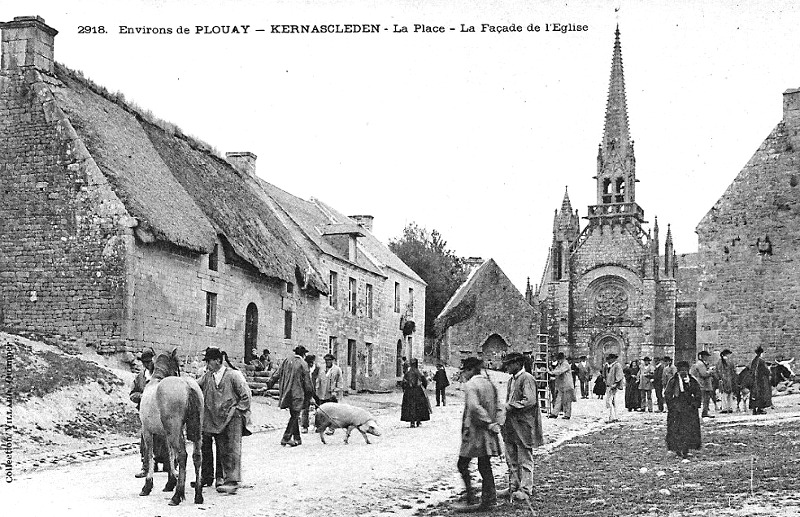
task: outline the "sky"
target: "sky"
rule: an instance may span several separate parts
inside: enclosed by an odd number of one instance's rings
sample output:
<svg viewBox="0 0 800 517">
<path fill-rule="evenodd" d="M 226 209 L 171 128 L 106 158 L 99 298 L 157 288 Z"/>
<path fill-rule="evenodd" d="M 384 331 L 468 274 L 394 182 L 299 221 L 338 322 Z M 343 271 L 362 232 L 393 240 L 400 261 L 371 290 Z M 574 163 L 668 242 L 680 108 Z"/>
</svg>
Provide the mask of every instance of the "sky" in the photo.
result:
<svg viewBox="0 0 800 517">
<path fill-rule="evenodd" d="M 129 2 L 4 0 L 0 6 L 0 21 L 23 15 L 38 15 L 60 32 L 55 39 L 55 59 L 220 150 L 255 152 L 258 176 L 302 198 L 316 197 L 345 213 L 374 215 L 374 233 L 385 242 L 398 237 L 409 222 L 440 232 L 456 255 L 493 258 L 522 292 L 529 276 L 532 286 L 540 282 L 552 236 L 553 217 L 567 187 L 572 204 L 582 218 L 595 199 L 596 155 L 602 135 L 615 28 L 620 27 L 630 126 L 637 159 L 637 200 L 650 224 L 657 215 L 662 233 L 670 223 L 677 253 L 697 251 L 695 228 L 782 117 L 782 91 L 800 86 L 800 5 L 792 1 L 504 1 L 319 1 L 141 0 Z M 377 34 L 273 34 L 272 25 L 381 24 Z M 206 34 L 205 26 L 245 26 L 248 34 Z M 482 32 L 482 24 L 522 27 L 522 32 Z M 136 34 L 136 27 L 171 28 L 172 34 Z M 546 31 L 555 23 L 586 27 L 586 31 Z M 444 33 L 415 31 L 415 24 L 444 28 Z M 121 26 L 133 28 L 132 34 L 121 34 Z"/>
</svg>

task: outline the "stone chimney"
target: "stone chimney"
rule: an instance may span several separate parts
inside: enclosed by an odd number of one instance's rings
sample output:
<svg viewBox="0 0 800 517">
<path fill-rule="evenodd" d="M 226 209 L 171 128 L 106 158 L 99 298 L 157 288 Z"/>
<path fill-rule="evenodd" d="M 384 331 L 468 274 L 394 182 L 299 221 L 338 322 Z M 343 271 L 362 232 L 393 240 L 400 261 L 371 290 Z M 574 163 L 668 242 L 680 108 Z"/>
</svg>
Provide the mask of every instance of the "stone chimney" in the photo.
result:
<svg viewBox="0 0 800 517">
<path fill-rule="evenodd" d="M 9 22 L 0 23 L 1 36 L 0 67 L 3 71 L 18 69 L 24 67 L 35 67 L 42 71 L 52 74 L 54 57 L 54 38 L 58 31 L 46 25 L 40 16 L 20 16 Z"/>
<path fill-rule="evenodd" d="M 256 162 L 257 156 L 251 152 L 226 152 L 226 159 L 233 167 L 237 171 L 241 174 L 249 176 L 256 180 Z"/>
<path fill-rule="evenodd" d="M 352 215 L 348 216 L 355 221 L 359 225 L 372 233 L 374 217 L 370 215 Z"/>
<path fill-rule="evenodd" d="M 800 125 L 800 89 L 788 89 L 783 94 L 783 121 L 792 125 Z"/>
</svg>

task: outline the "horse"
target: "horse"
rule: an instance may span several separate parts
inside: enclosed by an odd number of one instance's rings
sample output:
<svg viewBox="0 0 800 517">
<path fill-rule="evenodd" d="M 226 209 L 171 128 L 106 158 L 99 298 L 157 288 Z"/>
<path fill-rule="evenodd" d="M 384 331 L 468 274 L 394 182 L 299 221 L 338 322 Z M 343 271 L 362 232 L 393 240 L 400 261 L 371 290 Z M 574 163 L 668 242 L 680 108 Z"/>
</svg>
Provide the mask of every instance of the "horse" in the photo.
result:
<svg viewBox="0 0 800 517">
<path fill-rule="evenodd" d="M 791 363 L 795 360 L 793 358 L 787 361 L 777 361 L 769 365 L 771 385 L 775 387 L 781 382 L 794 379 L 794 373 L 791 367 Z"/>
<path fill-rule="evenodd" d="M 204 406 L 203 394 L 198 384 L 194 379 L 181 377 L 176 348 L 170 354 L 162 353 L 156 358 L 153 374 L 141 395 L 140 416 L 144 441 L 145 457 L 149 458 L 145 484 L 139 496 L 148 496 L 153 489 L 153 434 L 165 436 L 168 450 L 168 480 L 163 492 L 175 491 L 168 505 L 175 506 L 185 499 L 185 489 L 187 454 L 183 428 L 186 427 L 186 437 L 193 442 L 193 452 L 192 457 L 195 470 L 195 504 L 203 504 L 201 476 L 200 470 L 202 461 L 201 442 L 201 435 Z M 178 477 L 175 476 L 175 467 L 177 461 Z"/>
</svg>

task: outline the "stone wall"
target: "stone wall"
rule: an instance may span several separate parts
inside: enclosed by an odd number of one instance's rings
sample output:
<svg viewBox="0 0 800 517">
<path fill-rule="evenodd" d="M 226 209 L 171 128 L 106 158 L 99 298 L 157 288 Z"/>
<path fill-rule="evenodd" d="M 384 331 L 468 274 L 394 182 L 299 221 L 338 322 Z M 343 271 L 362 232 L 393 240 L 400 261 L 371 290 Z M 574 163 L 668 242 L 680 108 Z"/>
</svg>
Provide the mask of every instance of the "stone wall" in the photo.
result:
<svg viewBox="0 0 800 517">
<path fill-rule="evenodd" d="M 3 71 L 0 75 L 0 230 L 0 321 L 7 327 L 81 337 L 101 348 L 114 348 L 121 345 L 124 294 L 125 244 L 133 239 L 130 229 L 131 219 L 80 141 L 70 123 L 57 107 L 45 82 L 51 79 L 30 68 L 25 72 Z"/>
<path fill-rule="evenodd" d="M 289 294 L 286 282 L 268 278 L 252 269 L 226 262 L 221 244 L 217 272 L 208 268 L 208 255 L 195 253 L 163 242 L 150 244 L 136 243 L 130 250 L 126 320 L 128 324 L 126 342 L 130 350 L 138 351 L 145 346 L 151 346 L 158 351 L 178 347 L 182 359 L 188 363 L 200 357 L 207 346 L 216 346 L 226 351 L 232 362 L 243 362 L 245 354 L 245 316 L 248 305 L 254 302 L 258 315 L 256 350 L 270 349 L 274 360 L 291 355 L 293 348 L 300 344 L 312 350 L 316 341 L 316 315 L 321 304 L 320 297 L 307 295 L 295 285 Z M 216 321 L 214 326 L 206 326 L 206 293 L 216 293 Z M 285 310 L 292 313 L 292 339 L 284 339 Z"/>
<path fill-rule="evenodd" d="M 701 287 L 697 307 L 697 348 L 718 351 L 728 347 L 742 360 L 751 356 L 754 348 L 759 345 L 765 348 L 767 358 L 786 357 L 800 357 L 800 205 L 800 117 L 796 116 L 800 102 L 800 92 L 791 91 L 784 94 L 785 106 L 784 120 L 771 132 L 723 195 L 698 225 L 700 274 Z"/>
</svg>

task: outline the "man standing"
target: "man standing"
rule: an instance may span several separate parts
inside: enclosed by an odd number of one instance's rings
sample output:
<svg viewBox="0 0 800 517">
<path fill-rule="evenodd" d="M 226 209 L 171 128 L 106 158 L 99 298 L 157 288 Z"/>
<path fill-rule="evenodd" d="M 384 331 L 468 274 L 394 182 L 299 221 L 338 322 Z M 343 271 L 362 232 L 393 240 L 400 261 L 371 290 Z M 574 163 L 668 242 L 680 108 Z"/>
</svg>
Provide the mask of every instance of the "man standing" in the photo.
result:
<svg viewBox="0 0 800 517">
<path fill-rule="evenodd" d="M 643 413 L 645 409 L 649 412 L 653 411 L 652 391 L 653 387 L 654 369 L 651 364 L 651 360 L 648 356 L 643 359 L 644 366 L 641 367 L 639 371 L 638 386 L 640 392 L 641 406 L 640 408 Z"/>
<path fill-rule="evenodd" d="M 753 380 L 750 396 L 750 407 L 754 415 L 766 413 L 765 408 L 772 406 L 772 387 L 770 381 L 770 377 L 771 373 L 762 356 L 764 352 L 763 347 L 759 346 L 755 349 L 755 356 L 750 365 L 750 370 Z"/>
<path fill-rule="evenodd" d="M 665 389 L 668 381 L 677 373 L 677 369 L 673 362 L 672 358 L 668 356 L 664 356 L 664 369 L 661 377 L 662 381 L 662 385 Z"/>
<path fill-rule="evenodd" d="M 709 403 L 712 397 L 713 389 L 712 379 L 713 369 L 708 367 L 710 353 L 704 350 L 698 353 L 698 361 L 690 368 L 689 374 L 697 380 L 700 386 L 702 397 L 702 417 L 713 418 L 715 417 L 709 414 Z"/>
<path fill-rule="evenodd" d="M 216 347 L 208 347 L 205 352 L 204 360 L 207 364 L 206 372 L 198 383 L 204 394 L 204 410 L 203 433 L 212 435 L 218 442 L 218 450 L 221 454 L 224 475 L 223 484 L 217 487 L 217 491 L 221 493 L 235 494 L 241 480 L 241 438 L 252 434 L 250 417 L 251 391 L 242 373 L 231 365 L 226 354 Z M 212 470 L 213 462 L 210 453 L 207 459 L 204 453 L 202 471 Z M 223 356 L 228 366 L 223 365 Z"/>
<path fill-rule="evenodd" d="M 663 357 L 656 357 L 656 365 L 654 369 L 653 380 L 652 382 L 656 397 L 657 402 L 658 412 L 663 412 L 664 405 L 663 394 L 663 389 L 664 385 L 663 380 L 663 376 L 665 363 Z"/>
<path fill-rule="evenodd" d="M 611 423 L 619 421 L 616 408 L 615 399 L 616 393 L 623 388 L 624 375 L 622 367 L 617 360 L 617 354 L 611 353 L 607 355 L 607 365 L 605 377 L 606 389 L 606 406 L 608 410 L 608 417 L 607 422 Z"/>
<path fill-rule="evenodd" d="M 591 370 L 587 362 L 587 356 L 583 355 L 585 356 L 580 356 L 579 361 L 577 365 L 578 371 L 578 379 L 580 383 L 581 396 L 584 400 L 589 398 L 589 382 L 591 378 Z"/>
<path fill-rule="evenodd" d="M 330 402 L 336 402 L 341 399 L 342 391 L 342 372 L 339 366 L 334 364 L 334 356 L 329 353 L 324 356 L 326 368 L 325 372 L 320 374 L 319 381 L 319 388 L 317 394 L 321 403 Z"/>
<path fill-rule="evenodd" d="M 722 413 L 733 413 L 733 405 L 735 398 L 735 394 L 739 392 L 738 379 L 736 372 L 735 364 L 731 361 L 730 357 L 732 353 L 728 348 L 721 352 L 719 361 L 716 366 L 716 370 L 715 374 L 718 378 L 719 382 L 719 388 L 722 394 Z"/>
<path fill-rule="evenodd" d="M 443 363 L 437 363 L 437 370 L 433 378 L 435 385 L 436 406 L 440 406 L 440 398 L 441 400 L 441 405 L 446 406 L 445 391 L 446 387 L 449 386 L 449 382 Z"/>
<path fill-rule="evenodd" d="M 553 411 L 548 418 L 556 418 L 559 413 L 563 411 L 565 419 L 571 419 L 571 407 L 572 403 L 575 399 L 573 378 L 571 365 L 565 358 L 564 352 L 559 352 L 556 357 L 557 363 L 553 369 L 548 369 L 548 373 L 555 378 L 556 401 Z"/>
<path fill-rule="evenodd" d="M 271 388 L 276 382 L 280 381 L 280 393 L 279 408 L 284 409 L 289 409 L 290 417 L 281 442 L 282 447 L 288 444 L 291 448 L 302 444 L 300 435 L 299 422 L 300 414 L 303 409 L 306 400 L 310 398 L 313 391 L 309 370 L 304 358 L 307 351 L 303 346 L 297 346 L 294 350 L 294 355 L 284 360 L 280 366 L 267 383 L 267 387 Z"/>
<path fill-rule="evenodd" d="M 541 419 L 534 377 L 523 369 L 524 357 L 519 352 L 512 352 L 506 356 L 503 366 L 510 375 L 505 408 L 505 417 L 502 432 L 506 447 L 506 459 L 508 464 L 510 483 L 508 489 L 497 493 L 498 497 L 511 496 L 512 500 L 528 501 L 533 492 L 533 448 L 543 445 L 543 437 Z M 571 373 L 567 364 L 567 373 L 571 378 Z"/>
<path fill-rule="evenodd" d="M 469 357 L 463 361 L 462 378 L 465 382 L 463 386 L 465 401 L 462 423 L 462 438 L 457 467 L 465 484 L 466 494 L 466 506 L 455 506 L 455 512 L 466 512 L 487 510 L 496 504 L 497 498 L 493 473 L 491 468 L 490 457 L 502 455 L 499 437 L 501 429 L 497 420 L 498 410 L 497 391 L 487 375 L 481 375 L 482 361 L 475 357 Z M 475 507 L 475 498 L 473 493 L 469 465 L 472 458 L 478 458 L 478 470 L 482 479 L 482 486 L 480 504 Z"/>
<path fill-rule="evenodd" d="M 664 397 L 668 408 L 666 441 L 668 450 L 676 452 L 679 457 L 687 458 L 689 449 L 699 449 L 701 445 L 700 421 L 697 410 L 701 404 L 701 393 L 700 386 L 695 378 L 689 375 L 689 364 L 685 361 L 679 361 L 677 367 L 678 373 L 671 378 L 666 385 Z"/>
<path fill-rule="evenodd" d="M 140 406 L 141 397 L 145 387 L 152 376 L 154 368 L 154 351 L 151 349 L 146 349 L 141 352 L 140 361 L 142 362 L 143 368 L 135 378 L 133 384 L 130 394 L 130 400 L 136 404 L 137 410 L 139 410 Z M 154 471 L 157 471 L 157 464 L 161 463 L 166 469 L 167 455 L 168 454 L 164 437 L 160 435 L 153 435 Z M 140 451 L 142 462 L 142 470 L 134 476 L 137 478 L 142 478 L 146 477 L 148 464 L 148 459 L 144 455 L 144 438 L 140 436 Z"/>
</svg>

